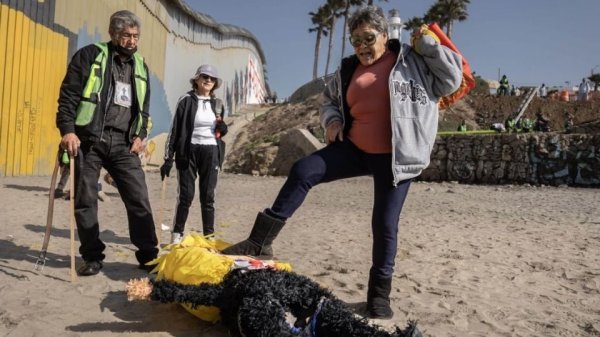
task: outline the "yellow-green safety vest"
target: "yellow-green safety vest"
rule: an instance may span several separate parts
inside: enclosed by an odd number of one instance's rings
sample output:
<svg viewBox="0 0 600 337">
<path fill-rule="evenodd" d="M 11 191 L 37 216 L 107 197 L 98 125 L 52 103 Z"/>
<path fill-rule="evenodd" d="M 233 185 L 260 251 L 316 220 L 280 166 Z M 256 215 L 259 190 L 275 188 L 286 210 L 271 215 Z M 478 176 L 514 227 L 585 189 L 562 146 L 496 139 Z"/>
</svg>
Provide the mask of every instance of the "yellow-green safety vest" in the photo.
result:
<svg viewBox="0 0 600 337">
<path fill-rule="evenodd" d="M 108 57 L 108 47 L 107 43 L 96 43 L 95 45 L 101 50 L 91 66 L 89 76 L 83 91 L 81 99 L 77 109 L 75 125 L 81 126 L 88 125 L 92 120 L 99 98 L 100 93 L 103 87 L 103 81 L 106 68 L 106 64 Z M 134 62 L 134 76 L 136 95 L 139 107 L 139 112 L 135 134 L 139 134 L 143 123 L 143 119 L 141 114 L 141 110 L 144 105 L 147 88 L 148 77 L 143 58 L 138 52 L 133 54 Z"/>
</svg>

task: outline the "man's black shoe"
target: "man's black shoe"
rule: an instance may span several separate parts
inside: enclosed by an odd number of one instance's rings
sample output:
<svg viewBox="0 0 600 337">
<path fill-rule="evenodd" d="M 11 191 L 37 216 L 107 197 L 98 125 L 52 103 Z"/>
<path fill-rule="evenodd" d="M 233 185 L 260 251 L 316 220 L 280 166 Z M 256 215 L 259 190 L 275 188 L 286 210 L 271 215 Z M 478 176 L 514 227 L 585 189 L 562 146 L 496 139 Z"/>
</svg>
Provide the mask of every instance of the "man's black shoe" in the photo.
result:
<svg viewBox="0 0 600 337">
<path fill-rule="evenodd" d="M 56 190 L 55 188 L 54 194 L 54 198 L 62 198 L 67 194 L 62 190 L 57 188 Z"/>
<path fill-rule="evenodd" d="M 86 261 L 83 265 L 79 267 L 78 271 L 78 275 L 83 276 L 90 276 L 98 274 L 101 269 L 102 269 L 103 265 L 101 261 Z"/>
<path fill-rule="evenodd" d="M 139 269 L 144 270 L 149 273 L 158 265 L 150 265 L 142 264 L 140 263 L 138 267 Z"/>
</svg>

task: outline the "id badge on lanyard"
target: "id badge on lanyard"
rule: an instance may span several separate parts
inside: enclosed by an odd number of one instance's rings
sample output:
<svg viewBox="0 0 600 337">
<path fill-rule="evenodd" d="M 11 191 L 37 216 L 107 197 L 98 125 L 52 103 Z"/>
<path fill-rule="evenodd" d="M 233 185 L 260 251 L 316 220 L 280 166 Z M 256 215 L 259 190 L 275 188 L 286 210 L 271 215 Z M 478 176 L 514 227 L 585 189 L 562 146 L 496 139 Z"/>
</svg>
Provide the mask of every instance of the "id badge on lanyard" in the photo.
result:
<svg viewBox="0 0 600 337">
<path fill-rule="evenodd" d="M 118 81 L 116 81 L 115 91 L 114 98 L 114 103 L 117 105 L 128 108 L 132 106 L 132 89 L 131 84 Z"/>
</svg>

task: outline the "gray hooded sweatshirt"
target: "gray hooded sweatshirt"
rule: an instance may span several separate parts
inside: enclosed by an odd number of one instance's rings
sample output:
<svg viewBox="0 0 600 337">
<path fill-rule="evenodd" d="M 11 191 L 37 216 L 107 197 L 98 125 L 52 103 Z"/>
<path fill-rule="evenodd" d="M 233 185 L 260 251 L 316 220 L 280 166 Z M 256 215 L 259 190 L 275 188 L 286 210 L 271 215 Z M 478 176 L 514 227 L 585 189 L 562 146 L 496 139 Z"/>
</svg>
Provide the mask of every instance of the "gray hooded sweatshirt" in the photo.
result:
<svg viewBox="0 0 600 337">
<path fill-rule="evenodd" d="M 431 152 L 436 138 L 438 119 L 438 98 L 454 93 L 460 86 L 462 79 L 462 60 L 460 55 L 441 45 L 429 36 L 417 40 L 419 53 L 409 45 L 401 43 L 397 40 L 390 40 L 387 47 L 396 54 L 397 58 L 388 80 L 390 98 L 392 137 L 392 169 L 394 178 L 393 185 L 397 185 L 400 181 L 416 177 L 429 165 Z M 344 59 L 332 79 L 327 85 L 321 97 L 320 120 L 324 129 L 334 121 L 342 122 L 345 137 L 352 124 L 352 119 L 346 99 L 346 93 L 354 71 L 360 62 L 355 54 Z"/>
</svg>

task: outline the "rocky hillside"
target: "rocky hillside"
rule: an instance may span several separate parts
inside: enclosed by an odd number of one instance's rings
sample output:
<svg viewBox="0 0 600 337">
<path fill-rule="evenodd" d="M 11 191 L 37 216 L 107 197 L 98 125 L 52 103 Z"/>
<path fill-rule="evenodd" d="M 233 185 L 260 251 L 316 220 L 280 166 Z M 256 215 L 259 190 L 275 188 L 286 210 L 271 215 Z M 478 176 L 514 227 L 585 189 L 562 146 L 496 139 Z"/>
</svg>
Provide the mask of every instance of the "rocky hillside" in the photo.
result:
<svg viewBox="0 0 600 337">
<path fill-rule="evenodd" d="M 306 129 L 323 142 L 323 133 L 319 121 L 317 96 L 312 96 L 300 103 L 288 104 L 265 105 L 261 106 L 262 112 L 257 113 L 255 118 L 246 124 L 236 133 L 228 136 L 228 148 L 224 168 L 226 172 L 260 175 L 273 175 L 276 169 L 272 164 L 278 153 L 280 137 L 285 131 L 296 128 Z M 234 116 L 233 125 L 240 124 L 240 116 Z"/>
<path fill-rule="evenodd" d="M 585 102 L 566 102 L 535 97 L 529 105 L 523 117 L 527 117 L 531 119 L 535 119 L 535 114 L 540 110 L 550 121 L 550 126 L 552 131 L 558 131 L 562 130 L 565 122 L 566 112 L 572 113 L 574 117 L 574 124 L 576 125 L 600 119 L 600 100 L 596 100 Z M 472 121 L 482 129 L 488 128 L 493 122 L 502 122 L 511 115 L 516 113 L 524 97 L 522 96 L 517 97 L 511 96 L 499 97 L 488 95 L 470 95 L 465 98 L 465 102 L 475 113 Z"/>
<path fill-rule="evenodd" d="M 263 111 L 229 139 L 229 148 L 225 165 L 225 171 L 229 172 L 259 175 L 271 175 L 276 171 L 273 161 L 284 154 L 278 154 L 279 142 L 282 133 L 293 128 L 303 128 L 308 130 L 318 139 L 323 140 L 323 131 L 320 127 L 318 113 L 318 94 L 295 103 L 264 105 L 257 109 Z M 470 129 L 489 129 L 490 124 L 503 121 L 510 116 L 515 114 L 524 97 L 499 97 L 488 95 L 468 95 L 464 99 L 448 109 L 440 112 L 439 127 L 440 131 L 454 131 L 463 119 L 468 123 Z M 524 116 L 534 119 L 537 111 L 541 110 L 550 120 L 551 130 L 562 131 L 565 120 L 565 111 L 571 112 L 574 116 L 574 125 L 600 124 L 600 99 L 587 102 L 564 102 L 534 97 Z M 590 132 L 598 132 L 596 127 Z"/>
</svg>

